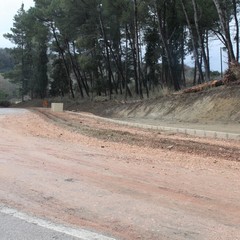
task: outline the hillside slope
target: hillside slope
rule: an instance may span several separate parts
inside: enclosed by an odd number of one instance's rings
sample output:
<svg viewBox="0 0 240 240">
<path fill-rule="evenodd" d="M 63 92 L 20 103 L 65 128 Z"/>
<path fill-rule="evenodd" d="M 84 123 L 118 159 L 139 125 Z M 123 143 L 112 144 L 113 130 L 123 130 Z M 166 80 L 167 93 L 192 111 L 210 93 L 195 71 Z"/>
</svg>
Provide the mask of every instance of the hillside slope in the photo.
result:
<svg viewBox="0 0 240 240">
<path fill-rule="evenodd" d="M 240 86 L 228 87 L 223 86 L 196 93 L 190 93 L 174 94 L 149 100 L 130 102 L 94 102 L 87 104 L 86 103 L 77 105 L 66 106 L 67 109 L 72 110 L 79 110 L 91 112 L 102 116 L 118 118 L 138 118 L 151 119 L 170 122 L 203 123 L 203 124 L 212 122 L 221 123 L 240 123 Z"/>
<path fill-rule="evenodd" d="M 72 100 L 66 99 L 62 100 L 58 99 L 57 100 L 49 99 L 49 103 L 63 101 L 65 110 L 90 112 L 101 116 L 115 118 L 133 119 L 134 118 L 149 121 L 153 120 L 155 121 L 171 123 L 190 123 L 209 124 L 207 123 L 233 124 L 238 125 L 240 122 L 240 85 L 234 86 L 222 86 L 195 93 L 183 93 L 173 94 L 153 99 L 132 101 L 133 100 L 125 101 L 115 101 L 117 100 L 107 101 Z M 19 104 L 18 107 L 42 107 L 42 100 L 34 100 L 36 101 L 27 102 Z"/>
</svg>

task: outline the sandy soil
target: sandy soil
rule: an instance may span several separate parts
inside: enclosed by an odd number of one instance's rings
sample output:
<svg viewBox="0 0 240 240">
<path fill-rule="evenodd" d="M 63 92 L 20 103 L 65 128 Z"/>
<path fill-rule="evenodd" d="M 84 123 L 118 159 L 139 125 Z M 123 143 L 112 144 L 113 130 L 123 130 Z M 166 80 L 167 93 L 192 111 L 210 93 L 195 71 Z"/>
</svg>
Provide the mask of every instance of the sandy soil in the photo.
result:
<svg viewBox="0 0 240 240">
<path fill-rule="evenodd" d="M 236 141 L 224 141 L 181 136 L 122 126 L 92 118 L 89 114 L 83 116 L 67 113 L 52 113 L 46 109 L 33 110 L 9 115 L 0 115 L 0 203 L 17 208 L 22 211 L 63 223 L 95 230 L 120 239 L 174 239 L 213 239 L 235 240 L 240 239 L 240 143 Z"/>
</svg>

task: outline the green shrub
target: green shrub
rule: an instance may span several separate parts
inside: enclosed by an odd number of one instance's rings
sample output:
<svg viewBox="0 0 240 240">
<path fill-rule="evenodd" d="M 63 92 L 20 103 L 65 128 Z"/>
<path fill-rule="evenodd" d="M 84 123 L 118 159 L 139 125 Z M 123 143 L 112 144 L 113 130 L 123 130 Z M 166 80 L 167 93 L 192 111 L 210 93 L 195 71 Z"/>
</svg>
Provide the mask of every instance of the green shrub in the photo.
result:
<svg viewBox="0 0 240 240">
<path fill-rule="evenodd" d="M 0 101 L 0 107 L 8 107 L 12 104 L 10 102 L 5 100 L 6 101 Z"/>
</svg>

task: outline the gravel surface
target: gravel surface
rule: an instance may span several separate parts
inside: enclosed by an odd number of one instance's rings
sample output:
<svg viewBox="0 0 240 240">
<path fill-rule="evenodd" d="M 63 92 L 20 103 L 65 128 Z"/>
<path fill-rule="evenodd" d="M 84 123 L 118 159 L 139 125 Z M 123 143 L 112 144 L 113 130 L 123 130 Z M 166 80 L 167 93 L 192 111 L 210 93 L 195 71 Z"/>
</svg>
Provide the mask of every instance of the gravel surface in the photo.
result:
<svg viewBox="0 0 240 240">
<path fill-rule="evenodd" d="M 119 239 L 162 239 L 187 239 L 236 240 L 240 239 L 240 165 L 239 158 L 240 146 L 239 141 L 226 141 L 198 138 L 128 127 L 95 119 L 88 114 L 82 117 L 68 113 L 53 113 L 46 109 L 39 109 L 32 112 L 27 112 L 23 114 L 5 115 L 0 115 L 0 203 L 35 215 L 62 223 L 66 223 L 97 231 Z"/>
</svg>

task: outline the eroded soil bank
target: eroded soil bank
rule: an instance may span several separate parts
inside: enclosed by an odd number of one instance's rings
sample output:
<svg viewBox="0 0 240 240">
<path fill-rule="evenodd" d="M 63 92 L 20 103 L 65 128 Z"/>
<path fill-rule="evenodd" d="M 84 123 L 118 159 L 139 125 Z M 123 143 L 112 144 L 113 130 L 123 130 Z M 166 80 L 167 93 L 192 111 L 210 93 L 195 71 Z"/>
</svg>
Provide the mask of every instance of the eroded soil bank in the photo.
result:
<svg viewBox="0 0 240 240">
<path fill-rule="evenodd" d="M 129 99 L 127 101 L 114 99 L 110 101 L 105 97 L 98 98 L 93 101 L 86 99 L 77 99 L 73 100 L 66 98 L 48 99 L 49 105 L 50 107 L 51 102 L 64 102 L 64 110 L 90 112 L 105 117 L 125 119 L 129 119 L 137 121 L 139 119 L 146 122 L 157 121 L 160 123 L 177 124 L 192 124 L 204 126 L 210 124 L 215 124 L 220 126 L 227 125 L 233 125 L 237 128 L 240 124 L 240 85 L 236 85 L 234 86 L 222 86 L 195 93 L 184 93 L 180 92 L 152 99 L 137 100 Z M 43 100 L 36 100 L 28 102 L 17 104 L 18 107 L 42 107 Z"/>
</svg>

